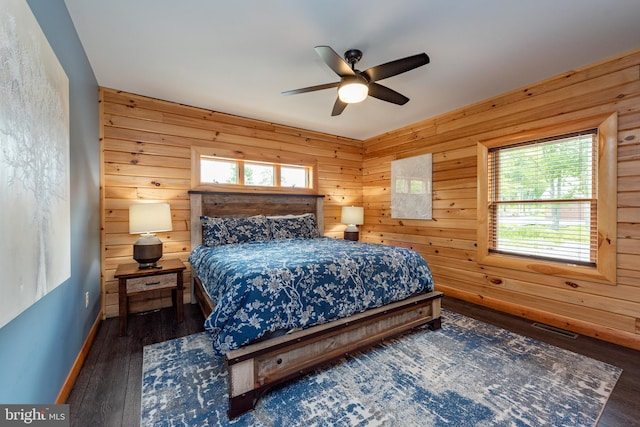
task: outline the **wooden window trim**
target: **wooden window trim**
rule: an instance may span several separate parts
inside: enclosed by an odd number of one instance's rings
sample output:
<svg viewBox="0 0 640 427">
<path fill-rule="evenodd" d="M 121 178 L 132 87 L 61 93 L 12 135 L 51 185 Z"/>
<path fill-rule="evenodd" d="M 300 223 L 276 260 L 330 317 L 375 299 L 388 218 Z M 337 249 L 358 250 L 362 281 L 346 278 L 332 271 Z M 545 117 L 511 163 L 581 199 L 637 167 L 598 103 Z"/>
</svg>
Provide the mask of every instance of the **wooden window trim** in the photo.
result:
<svg viewBox="0 0 640 427">
<path fill-rule="evenodd" d="M 488 140 L 478 141 L 477 146 L 478 191 L 477 198 L 478 225 L 477 244 L 477 262 L 482 265 L 501 267 L 575 279 L 584 279 L 612 285 L 616 285 L 617 216 L 617 112 L 610 115 L 601 115 L 539 129 L 531 130 Z M 490 235 L 489 212 L 488 149 L 580 130 L 589 128 L 598 128 L 598 151 L 597 194 L 598 203 L 597 218 L 599 240 L 596 267 L 574 265 L 569 263 L 553 262 L 529 258 L 490 253 L 488 241 Z"/>
<path fill-rule="evenodd" d="M 256 193 L 293 194 L 317 194 L 318 188 L 317 158 L 293 153 L 280 153 L 265 157 L 263 153 L 247 151 L 236 151 L 222 150 L 208 147 L 192 146 L 191 151 L 191 190 L 198 190 Z M 311 188 L 285 187 L 279 186 L 279 167 L 275 168 L 278 186 L 254 186 L 244 185 L 244 161 L 248 162 L 265 163 L 275 165 L 290 165 L 308 168 L 308 178 Z M 238 184 L 224 184 L 200 183 L 200 160 L 202 156 L 224 160 L 238 160 Z"/>
</svg>

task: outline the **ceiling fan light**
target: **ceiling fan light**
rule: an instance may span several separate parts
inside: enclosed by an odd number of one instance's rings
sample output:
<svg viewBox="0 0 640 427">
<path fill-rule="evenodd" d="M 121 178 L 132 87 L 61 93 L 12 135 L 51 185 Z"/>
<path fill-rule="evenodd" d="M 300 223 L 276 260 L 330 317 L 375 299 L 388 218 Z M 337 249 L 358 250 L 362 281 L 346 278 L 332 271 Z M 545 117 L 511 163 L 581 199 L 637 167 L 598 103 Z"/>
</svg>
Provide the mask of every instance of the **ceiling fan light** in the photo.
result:
<svg viewBox="0 0 640 427">
<path fill-rule="evenodd" d="M 363 101 L 368 95 L 368 85 L 365 84 L 359 81 L 353 81 L 342 84 L 339 88 L 338 93 L 339 98 L 342 102 L 349 103 L 357 103 Z"/>
</svg>

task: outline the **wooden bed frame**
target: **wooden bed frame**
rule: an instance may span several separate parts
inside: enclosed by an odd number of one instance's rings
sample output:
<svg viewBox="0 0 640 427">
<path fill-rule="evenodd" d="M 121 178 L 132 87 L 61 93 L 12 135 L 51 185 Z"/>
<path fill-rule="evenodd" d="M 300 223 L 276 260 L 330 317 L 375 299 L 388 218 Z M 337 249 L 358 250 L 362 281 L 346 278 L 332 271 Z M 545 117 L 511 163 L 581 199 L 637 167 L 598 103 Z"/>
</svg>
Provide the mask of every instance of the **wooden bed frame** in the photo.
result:
<svg viewBox="0 0 640 427">
<path fill-rule="evenodd" d="M 444 295 L 440 292 L 430 292 L 351 316 L 245 346 L 227 353 L 225 360 L 229 374 L 229 404 L 228 415 L 231 419 L 253 409 L 260 396 L 274 386 L 309 372 L 351 353 L 366 349 L 387 339 L 401 334 L 421 325 L 426 325 L 432 330 L 440 329 L 440 299 Z M 193 249 L 202 242 L 201 215 L 216 217 L 240 217 L 260 214 L 275 215 L 315 213 L 321 235 L 323 228 L 323 196 L 313 195 L 238 193 L 207 192 L 194 190 L 189 192 L 191 200 L 191 244 Z M 197 276 L 192 270 L 192 303 L 198 303 L 206 318 L 213 309 L 213 305 Z"/>
</svg>

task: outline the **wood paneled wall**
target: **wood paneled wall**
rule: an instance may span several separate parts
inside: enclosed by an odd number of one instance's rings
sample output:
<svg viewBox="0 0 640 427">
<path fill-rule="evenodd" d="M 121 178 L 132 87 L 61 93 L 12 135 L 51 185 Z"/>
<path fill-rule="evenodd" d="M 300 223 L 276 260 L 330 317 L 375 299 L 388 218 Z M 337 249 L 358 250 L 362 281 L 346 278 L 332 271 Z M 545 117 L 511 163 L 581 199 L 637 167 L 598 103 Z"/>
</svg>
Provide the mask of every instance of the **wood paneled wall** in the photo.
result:
<svg viewBox="0 0 640 427">
<path fill-rule="evenodd" d="M 128 234 L 128 206 L 139 200 L 165 201 L 170 203 L 173 220 L 173 231 L 157 234 L 164 243 L 164 258 L 180 258 L 186 263 L 190 251 L 189 210 L 188 191 L 191 187 L 191 146 L 201 146 L 234 150 L 240 157 L 246 151 L 263 153 L 265 158 L 270 160 L 279 155 L 301 154 L 314 156 L 318 163 L 318 194 L 324 194 L 325 236 L 340 237 L 345 226 L 339 223 L 341 205 L 362 205 L 362 141 L 348 139 L 239 117 L 154 99 L 105 88 L 100 88 L 102 173 L 102 293 L 103 313 L 109 318 L 118 314 L 117 280 L 113 277 L 117 264 L 132 261 L 132 245 L 138 236 Z M 170 294 L 160 292 L 132 300 L 130 310 L 136 312 L 171 305 Z M 191 299 L 186 289 L 185 302 Z M 187 272 L 185 279 L 187 283 L 191 275 Z"/>
<path fill-rule="evenodd" d="M 446 294 L 561 327 L 640 349 L 640 50 L 591 65 L 368 140 L 364 142 L 363 191 L 366 224 L 361 232 L 364 240 L 414 248 L 424 256 L 432 268 L 437 287 Z M 618 111 L 617 282 L 615 286 L 479 265 L 476 261 L 477 141 L 556 124 L 560 120 L 574 120 Z M 395 220 L 390 217 L 390 166 L 392 160 L 433 152 L 433 221 Z"/>
<path fill-rule="evenodd" d="M 438 288 L 450 295 L 532 319 L 640 349 L 640 51 L 636 51 L 537 83 L 362 142 L 254 120 L 101 88 L 102 204 L 102 266 L 103 312 L 109 317 L 117 315 L 117 283 L 112 276 L 118 263 L 131 262 L 132 245 L 137 236 L 128 235 L 128 206 L 137 200 L 166 200 L 172 205 L 173 232 L 160 233 L 166 257 L 177 257 L 186 262 L 190 250 L 189 221 L 190 158 L 192 146 L 207 146 L 242 151 L 263 151 L 269 159 L 280 153 L 314 155 L 318 161 L 319 194 L 325 194 L 325 235 L 340 237 L 345 226 L 339 223 L 341 205 L 365 205 L 365 224 L 361 229 L 361 240 L 411 247 L 423 255 L 431 265 Z M 480 265 L 476 262 L 477 204 L 476 142 L 557 123 L 559 118 L 573 120 L 618 111 L 618 170 L 617 281 L 616 286 Z M 395 220 L 390 217 L 390 166 L 392 160 L 433 152 L 433 221 Z M 170 305 L 169 295 L 159 294 L 132 301 L 132 312 Z"/>
</svg>

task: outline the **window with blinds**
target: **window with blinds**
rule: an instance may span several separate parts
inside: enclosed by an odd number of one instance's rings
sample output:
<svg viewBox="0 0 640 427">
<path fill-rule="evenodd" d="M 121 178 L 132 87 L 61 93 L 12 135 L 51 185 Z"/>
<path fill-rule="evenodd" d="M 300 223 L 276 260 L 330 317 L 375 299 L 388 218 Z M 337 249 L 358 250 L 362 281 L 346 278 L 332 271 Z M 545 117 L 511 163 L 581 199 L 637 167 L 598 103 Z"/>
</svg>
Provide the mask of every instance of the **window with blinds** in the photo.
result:
<svg viewBox="0 0 640 427">
<path fill-rule="evenodd" d="M 598 246 L 597 219 L 598 202 L 597 191 L 598 129 L 585 131 L 488 149 L 489 237 L 488 248 L 489 252 L 590 266 L 595 266 L 598 258 L 597 250 Z"/>
</svg>

